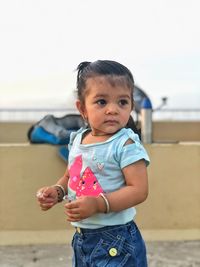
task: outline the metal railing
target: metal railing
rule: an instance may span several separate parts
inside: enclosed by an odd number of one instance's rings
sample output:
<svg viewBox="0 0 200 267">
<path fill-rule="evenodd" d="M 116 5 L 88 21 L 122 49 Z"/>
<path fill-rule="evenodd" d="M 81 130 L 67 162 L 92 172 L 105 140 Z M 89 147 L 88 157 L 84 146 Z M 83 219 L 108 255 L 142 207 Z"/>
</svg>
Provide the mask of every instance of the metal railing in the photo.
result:
<svg viewBox="0 0 200 267">
<path fill-rule="evenodd" d="M 30 122 L 37 121 L 44 117 L 46 115 L 51 114 L 55 116 L 56 117 L 61 117 L 67 114 L 72 114 L 77 113 L 79 112 L 75 109 L 55 108 L 0 108 L 0 123 L 1 121 L 25 122 Z"/>
<path fill-rule="evenodd" d="M 5 121 L 12 122 L 30 122 L 37 121 L 44 117 L 45 115 L 50 114 L 51 114 L 57 117 L 61 117 L 67 114 L 76 114 L 79 112 L 75 109 L 55 108 L 0 108 L 0 122 L 7 122 Z M 168 121 L 166 120 L 177 121 L 175 120 L 182 121 L 200 121 L 200 109 L 170 109 L 165 108 L 157 110 L 153 110 L 153 120 L 163 120 Z"/>
<path fill-rule="evenodd" d="M 196 108 L 197 109 L 189 109 L 173 108 L 165 108 L 161 109 L 155 110 L 153 112 L 153 120 L 160 120 L 181 121 L 200 121 L 200 109 Z"/>
</svg>

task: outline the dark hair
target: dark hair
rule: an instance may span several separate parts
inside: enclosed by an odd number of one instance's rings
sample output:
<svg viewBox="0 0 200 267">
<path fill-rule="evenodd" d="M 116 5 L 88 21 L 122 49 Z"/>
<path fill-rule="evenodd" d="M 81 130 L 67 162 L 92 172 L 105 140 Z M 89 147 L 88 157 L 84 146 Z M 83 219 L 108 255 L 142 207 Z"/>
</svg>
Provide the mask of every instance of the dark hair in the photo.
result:
<svg viewBox="0 0 200 267">
<path fill-rule="evenodd" d="M 132 108 L 133 106 L 133 100 L 134 84 L 134 80 L 133 76 L 131 72 L 128 68 L 121 64 L 115 61 L 107 60 L 96 60 L 98 61 L 91 62 L 85 61 L 80 63 L 77 68 L 77 92 L 79 100 L 83 102 L 84 103 L 85 94 L 86 82 L 88 78 L 91 78 L 97 76 L 107 76 L 109 82 L 114 85 L 114 84 L 119 83 L 125 83 L 128 88 L 130 88 L 132 97 Z M 128 128 L 131 128 L 135 131 L 137 129 L 133 120 L 132 118 L 132 120 L 131 127 L 129 127 L 129 122 L 127 125 Z M 130 119 L 131 120 L 132 116 Z"/>
<path fill-rule="evenodd" d="M 125 82 L 127 86 L 131 89 L 131 93 L 133 94 L 134 86 L 134 80 L 132 75 L 129 69 L 121 64 L 117 62 L 108 60 L 97 60 L 99 61 L 92 62 L 88 62 L 86 61 L 79 64 L 77 68 L 78 73 L 77 76 L 77 91 L 79 99 L 84 102 L 84 90 L 86 87 L 86 83 L 87 79 L 92 77 L 99 76 L 107 76 L 109 81 L 113 83 Z M 119 77 L 118 81 L 117 82 L 116 77 Z"/>
</svg>

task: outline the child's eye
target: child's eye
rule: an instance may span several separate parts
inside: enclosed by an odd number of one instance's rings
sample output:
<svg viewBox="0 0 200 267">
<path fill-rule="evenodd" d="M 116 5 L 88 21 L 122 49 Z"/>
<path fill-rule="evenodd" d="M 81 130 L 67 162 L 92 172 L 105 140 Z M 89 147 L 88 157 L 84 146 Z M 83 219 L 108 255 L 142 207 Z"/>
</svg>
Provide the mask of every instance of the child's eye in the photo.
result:
<svg viewBox="0 0 200 267">
<path fill-rule="evenodd" d="M 101 106 L 104 106 L 106 103 L 107 102 L 103 99 L 99 99 L 96 103 Z"/>
<path fill-rule="evenodd" d="M 122 106 L 126 105 L 130 102 L 127 101 L 129 100 L 123 99 L 119 101 L 119 104 Z"/>
</svg>

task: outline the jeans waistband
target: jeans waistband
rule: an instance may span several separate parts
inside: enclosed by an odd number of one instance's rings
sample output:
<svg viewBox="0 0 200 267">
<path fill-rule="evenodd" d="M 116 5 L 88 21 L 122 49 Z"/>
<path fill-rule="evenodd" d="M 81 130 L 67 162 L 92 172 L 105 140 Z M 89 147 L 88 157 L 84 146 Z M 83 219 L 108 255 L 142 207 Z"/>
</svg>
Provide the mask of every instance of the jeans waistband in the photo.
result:
<svg viewBox="0 0 200 267">
<path fill-rule="evenodd" d="M 97 234 L 102 232 L 111 230 L 115 230 L 119 228 L 127 227 L 133 225 L 135 225 L 134 221 L 131 221 L 125 224 L 117 225 L 116 225 L 101 227 L 102 228 L 91 229 L 85 228 L 75 227 L 77 233 L 82 234 Z"/>
</svg>

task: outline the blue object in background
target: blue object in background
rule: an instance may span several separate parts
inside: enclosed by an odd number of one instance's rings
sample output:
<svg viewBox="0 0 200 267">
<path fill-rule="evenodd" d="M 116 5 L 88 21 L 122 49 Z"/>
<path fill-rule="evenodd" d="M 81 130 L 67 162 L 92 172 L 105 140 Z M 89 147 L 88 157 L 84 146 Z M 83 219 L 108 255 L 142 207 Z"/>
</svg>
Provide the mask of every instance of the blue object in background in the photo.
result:
<svg viewBox="0 0 200 267">
<path fill-rule="evenodd" d="M 60 157 L 67 163 L 68 161 L 69 149 L 68 151 L 67 146 L 61 146 L 58 151 Z"/>
<path fill-rule="evenodd" d="M 152 104 L 149 98 L 147 97 L 145 97 L 142 102 L 141 105 L 141 109 L 152 109 Z"/>
<path fill-rule="evenodd" d="M 42 127 L 38 126 L 37 125 L 31 133 L 31 139 L 32 143 L 46 143 L 54 145 L 61 145 L 68 144 L 69 142 L 70 133 L 73 131 L 68 130 L 67 132 L 68 134 L 64 137 L 60 138 L 62 137 L 57 136 L 54 134 L 48 132 Z"/>
<path fill-rule="evenodd" d="M 76 131 L 85 125 L 85 124 L 81 116 L 77 114 L 68 114 L 60 118 L 58 118 L 52 115 L 47 115 L 38 122 L 31 126 L 31 127 L 28 131 L 28 139 L 29 139 L 31 143 L 46 143 L 54 145 L 61 145 L 68 144 L 71 132 Z"/>
</svg>

